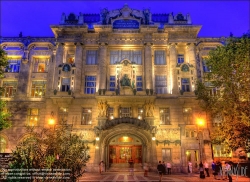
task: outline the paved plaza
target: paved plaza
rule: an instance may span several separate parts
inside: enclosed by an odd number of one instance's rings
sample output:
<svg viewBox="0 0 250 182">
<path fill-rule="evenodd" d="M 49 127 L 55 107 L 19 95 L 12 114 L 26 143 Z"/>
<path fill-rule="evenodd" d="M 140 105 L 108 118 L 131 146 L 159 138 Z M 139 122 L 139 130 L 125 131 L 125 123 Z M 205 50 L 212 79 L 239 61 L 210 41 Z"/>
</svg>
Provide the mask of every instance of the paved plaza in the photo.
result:
<svg viewBox="0 0 250 182">
<path fill-rule="evenodd" d="M 130 182 L 157 182 L 159 181 L 159 177 L 157 173 L 155 172 L 150 172 L 148 176 L 149 177 L 144 177 L 143 172 L 135 172 L 133 176 L 128 172 L 106 172 L 102 174 L 102 175 L 98 173 L 94 173 L 86 172 L 79 180 L 79 182 Z M 204 179 L 200 179 L 198 174 L 193 174 L 192 176 L 188 176 L 188 174 L 174 174 L 172 175 L 163 175 L 162 182 L 210 182 L 227 181 L 229 180 L 215 180 L 213 176 L 209 177 L 207 177 Z M 239 177 L 233 176 L 233 182 L 250 182 L 250 178 L 244 177 Z"/>
</svg>

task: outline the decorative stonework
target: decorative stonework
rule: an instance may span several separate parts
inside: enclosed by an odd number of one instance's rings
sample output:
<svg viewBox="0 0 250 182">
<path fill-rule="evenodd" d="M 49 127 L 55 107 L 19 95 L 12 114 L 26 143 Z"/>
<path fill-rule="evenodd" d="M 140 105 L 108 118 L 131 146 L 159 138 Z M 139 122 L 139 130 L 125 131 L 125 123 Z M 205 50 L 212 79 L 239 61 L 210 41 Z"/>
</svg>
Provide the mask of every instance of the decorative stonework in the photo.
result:
<svg viewBox="0 0 250 182">
<path fill-rule="evenodd" d="M 82 137 L 83 140 L 94 140 L 95 138 L 95 134 L 93 130 L 80 130 L 82 131 L 78 134 Z"/>
<path fill-rule="evenodd" d="M 100 101 L 99 103 L 98 101 L 98 117 L 106 117 L 108 106 L 107 102 Z"/>
<path fill-rule="evenodd" d="M 180 140 L 180 129 L 176 128 L 178 129 L 158 129 L 156 135 L 156 139 L 159 140 L 167 140 L 171 141 Z"/>
</svg>

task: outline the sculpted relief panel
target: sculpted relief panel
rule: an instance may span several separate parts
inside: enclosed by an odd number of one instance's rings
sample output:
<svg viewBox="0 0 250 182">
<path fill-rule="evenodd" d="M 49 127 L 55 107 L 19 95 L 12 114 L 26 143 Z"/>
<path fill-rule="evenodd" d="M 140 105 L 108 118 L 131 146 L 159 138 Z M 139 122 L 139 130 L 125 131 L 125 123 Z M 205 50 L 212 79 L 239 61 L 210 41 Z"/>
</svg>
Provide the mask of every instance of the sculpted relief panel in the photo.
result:
<svg viewBox="0 0 250 182">
<path fill-rule="evenodd" d="M 167 140 L 171 141 L 180 140 L 180 129 L 159 129 L 156 134 L 156 139 L 159 140 Z"/>
<path fill-rule="evenodd" d="M 83 140 L 94 140 L 95 139 L 95 135 L 94 131 L 90 130 L 82 130 L 81 134 L 80 132 L 80 136 L 81 136 Z"/>
</svg>

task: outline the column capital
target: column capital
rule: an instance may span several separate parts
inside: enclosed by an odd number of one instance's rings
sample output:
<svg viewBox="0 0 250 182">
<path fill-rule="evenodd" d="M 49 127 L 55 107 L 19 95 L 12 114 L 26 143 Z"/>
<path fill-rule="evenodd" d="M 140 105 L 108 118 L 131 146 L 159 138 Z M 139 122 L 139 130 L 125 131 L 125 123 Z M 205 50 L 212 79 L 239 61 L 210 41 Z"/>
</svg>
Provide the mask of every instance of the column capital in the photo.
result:
<svg viewBox="0 0 250 182">
<path fill-rule="evenodd" d="M 146 47 L 147 46 L 151 46 L 149 47 L 153 46 L 153 43 L 152 42 L 144 42 L 144 46 Z"/>
<path fill-rule="evenodd" d="M 103 47 L 104 47 L 108 46 L 108 43 L 106 42 L 100 42 L 98 43 L 100 48 Z"/>
</svg>

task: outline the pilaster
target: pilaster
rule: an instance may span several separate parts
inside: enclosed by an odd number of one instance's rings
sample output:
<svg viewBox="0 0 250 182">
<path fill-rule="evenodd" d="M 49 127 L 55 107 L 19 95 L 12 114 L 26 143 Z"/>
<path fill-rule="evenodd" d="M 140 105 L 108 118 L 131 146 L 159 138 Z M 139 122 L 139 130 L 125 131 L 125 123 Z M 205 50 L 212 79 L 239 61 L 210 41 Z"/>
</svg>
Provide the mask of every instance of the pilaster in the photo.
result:
<svg viewBox="0 0 250 182">
<path fill-rule="evenodd" d="M 169 74 L 170 79 L 169 77 L 169 79 L 168 86 L 170 93 L 174 94 L 178 94 L 178 88 L 177 75 L 176 71 L 177 57 L 176 44 L 171 44 L 169 47 L 170 57 Z"/>
<path fill-rule="evenodd" d="M 58 86 L 58 71 L 59 65 L 63 63 L 64 49 L 64 44 L 62 43 L 58 43 L 55 57 L 55 74 L 54 85 L 54 89 L 58 90 L 59 89 Z"/>
<path fill-rule="evenodd" d="M 107 68 L 107 43 L 99 43 L 99 71 L 98 75 L 99 79 L 99 89 L 106 89 L 106 84 Z"/>
<path fill-rule="evenodd" d="M 152 43 L 147 43 L 143 44 L 146 46 L 144 47 L 145 53 L 145 69 L 144 74 L 145 72 L 145 77 L 146 89 L 153 89 L 152 78 L 153 72 L 152 74 L 153 69 L 152 60 Z"/>
<path fill-rule="evenodd" d="M 83 61 L 82 58 L 83 52 L 83 48 L 81 44 L 80 43 L 76 43 L 75 58 L 76 71 L 75 76 L 75 88 L 74 93 L 80 93 L 82 85 L 82 65 Z"/>
<path fill-rule="evenodd" d="M 197 77 L 197 73 L 196 58 L 195 47 L 194 43 L 191 43 L 187 45 L 186 50 L 187 48 L 188 58 L 189 64 L 193 66 L 193 72 L 192 77 L 196 79 Z M 191 91 L 194 91 L 195 89 L 194 83 L 195 84 L 193 79 L 190 79 L 191 85 Z"/>
</svg>

